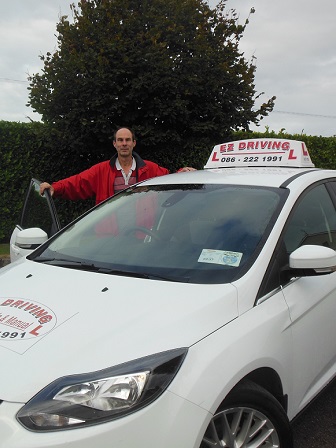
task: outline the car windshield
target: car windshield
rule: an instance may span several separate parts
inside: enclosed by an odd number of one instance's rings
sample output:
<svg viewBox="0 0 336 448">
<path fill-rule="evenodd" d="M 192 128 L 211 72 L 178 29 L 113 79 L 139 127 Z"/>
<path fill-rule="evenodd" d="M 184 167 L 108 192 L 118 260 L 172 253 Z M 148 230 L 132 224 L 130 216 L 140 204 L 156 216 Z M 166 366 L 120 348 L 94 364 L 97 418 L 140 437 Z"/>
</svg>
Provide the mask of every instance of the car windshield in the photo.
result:
<svg viewBox="0 0 336 448">
<path fill-rule="evenodd" d="M 245 273 L 254 261 L 265 240 L 282 203 L 284 191 L 280 189 L 230 185 L 213 185 L 201 184 L 144 186 L 140 184 L 111 198 L 68 226 L 48 243 L 33 253 L 29 258 L 36 261 L 72 268 L 94 270 L 101 273 L 119 275 L 130 275 L 148 278 L 195 283 L 225 283 L 233 281 Z"/>
</svg>

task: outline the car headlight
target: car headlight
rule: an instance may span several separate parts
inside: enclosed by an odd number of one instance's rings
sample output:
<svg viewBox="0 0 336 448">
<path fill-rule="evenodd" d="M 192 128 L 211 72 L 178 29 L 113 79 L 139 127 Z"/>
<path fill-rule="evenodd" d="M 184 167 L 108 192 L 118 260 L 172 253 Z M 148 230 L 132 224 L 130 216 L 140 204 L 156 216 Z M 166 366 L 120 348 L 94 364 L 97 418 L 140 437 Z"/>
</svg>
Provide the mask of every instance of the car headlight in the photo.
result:
<svg viewBox="0 0 336 448">
<path fill-rule="evenodd" d="M 187 348 L 180 348 L 149 356 L 96 372 L 63 377 L 52 382 L 28 402 L 17 414 L 18 421 L 27 428 L 34 431 L 52 431 L 72 428 L 100 423 L 121 417 L 142 408 L 157 399 L 168 386 L 178 371 L 187 353 Z"/>
</svg>

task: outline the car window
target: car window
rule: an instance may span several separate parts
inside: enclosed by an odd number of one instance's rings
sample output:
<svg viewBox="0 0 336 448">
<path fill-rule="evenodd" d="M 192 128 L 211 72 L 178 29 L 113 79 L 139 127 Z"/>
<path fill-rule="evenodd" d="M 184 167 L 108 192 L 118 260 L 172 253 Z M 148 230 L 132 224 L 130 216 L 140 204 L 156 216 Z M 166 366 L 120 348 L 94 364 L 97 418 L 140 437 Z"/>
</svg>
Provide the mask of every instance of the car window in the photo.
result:
<svg viewBox="0 0 336 448">
<path fill-rule="evenodd" d="M 72 224 L 39 255 L 50 259 L 57 258 L 77 260 L 107 269 L 143 273 L 194 283 L 224 283 L 238 278 L 252 261 L 259 246 L 271 227 L 272 219 L 278 215 L 277 210 L 282 205 L 281 198 L 287 194 L 283 189 L 262 188 L 222 185 L 205 185 L 175 185 L 146 187 L 140 185 L 115 196 Z"/>
<path fill-rule="evenodd" d="M 277 288 L 282 284 L 286 283 L 290 280 L 281 274 L 284 268 L 288 266 L 289 254 L 299 247 L 306 244 L 313 244 L 327 246 L 336 250 L 336 212 L 333 203 L 325 185 L 321 184 L 308 190 L 298 200 L 286 224 L 283 235 L 278 242 L 277 247 L 266 272 L 257 296 L 257 300 Z"/>
<path fill-rule="evenodd" d="M 324 184 L 316 187 L 307 192 L 299 201 L 292 214 L 286 227 L 284 238 L 284 242 L 286 247 L 287 253 L 290 253 L 300 246 L 309 244 L 326 246 L 336 250 L 336 211 L 329 194 Z"/>
</svg>

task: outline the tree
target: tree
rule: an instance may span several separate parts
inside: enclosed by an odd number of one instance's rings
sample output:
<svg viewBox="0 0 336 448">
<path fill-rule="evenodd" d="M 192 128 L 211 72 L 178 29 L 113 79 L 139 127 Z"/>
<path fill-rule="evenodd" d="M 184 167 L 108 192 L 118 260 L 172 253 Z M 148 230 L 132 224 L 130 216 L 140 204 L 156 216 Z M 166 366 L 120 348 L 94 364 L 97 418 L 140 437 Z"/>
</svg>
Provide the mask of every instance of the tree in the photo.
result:
<svg viewBox="0 0 336 448">
<path fill-rule="evenodd" d="M 74 19 L 72 24 L 63 16 L 57 26 L 58 46 L 56 51 L 40 57 L 45 62 L 41 73 L 30 77 L 29 105 L 41 115 L 44 122 L 52 125 L 53 131 L 69 149 L 65 157 L 76 157 L 78 166 L 79 155 L 87 163 L 110 155 L 112 134 L 116 127 L 126 125 L 133 127 L 140 138 L 141 155 L 163 162 L 169 167 L 182 163 L 193 155 L 198 158 L 214 144 L 223 141 L 235 129 L 248 129 L 250 123 L 257 123 L 273 109 L 275 96 L 268 100 L 259 109 L 254 110 L 257 95 L 254 84 L 255 66 L 252 61 L 248 62 L 239 50 L 239 43 L 248 22 L 240 26 L 235 10 L 226 11 L 224 0 L 213 10 L 204 0 L 91 0 L 83 0 L 72 6 Z"/>
</svg>

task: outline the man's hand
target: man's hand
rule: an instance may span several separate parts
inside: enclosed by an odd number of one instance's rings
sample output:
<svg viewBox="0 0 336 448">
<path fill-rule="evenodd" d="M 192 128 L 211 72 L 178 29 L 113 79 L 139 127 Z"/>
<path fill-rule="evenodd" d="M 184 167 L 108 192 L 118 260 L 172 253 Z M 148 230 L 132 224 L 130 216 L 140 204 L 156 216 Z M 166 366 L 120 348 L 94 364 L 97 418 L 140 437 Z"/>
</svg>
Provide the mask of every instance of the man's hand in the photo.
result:
<svg viewBox="0 0 336 448">
<path fill-rule="evenodd" d="M 43 195 L 45 190 L 48 189 L 51 196 L 53 196 L 54 193 L 54 189 L 50 184 L 46 182 L 42 182 L 40 185 L 40 193 L 41 197 Z"/>
<path fill-rule="evenodd" d="M 191 167 L 184 167 L 180 169 L 179 168 L 178 172 L 185 172 L 192 171 L 196 171 L 196 169 Z"/>
</svg>

